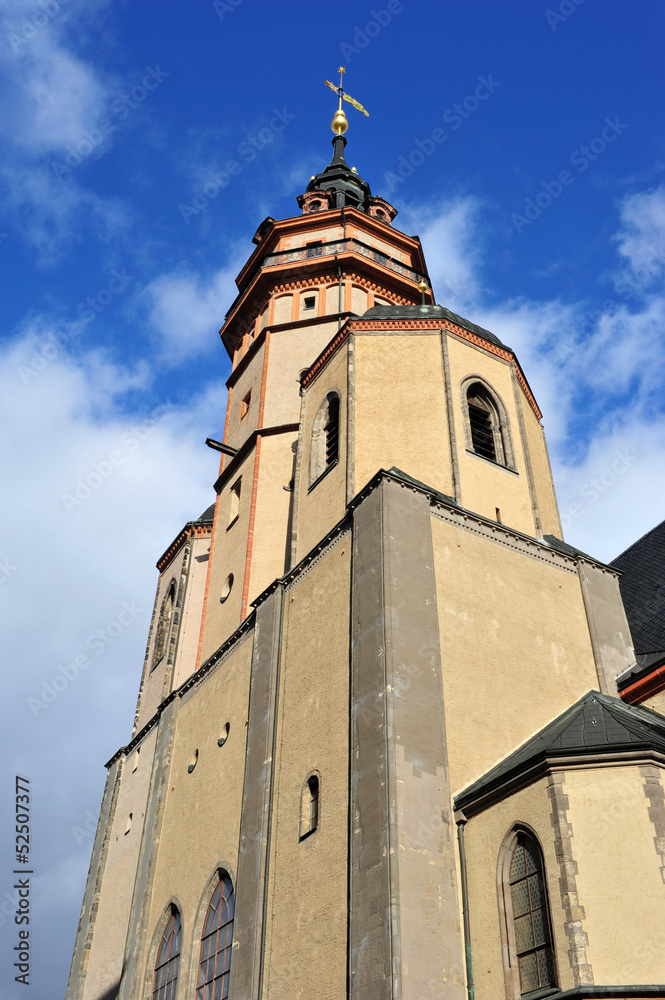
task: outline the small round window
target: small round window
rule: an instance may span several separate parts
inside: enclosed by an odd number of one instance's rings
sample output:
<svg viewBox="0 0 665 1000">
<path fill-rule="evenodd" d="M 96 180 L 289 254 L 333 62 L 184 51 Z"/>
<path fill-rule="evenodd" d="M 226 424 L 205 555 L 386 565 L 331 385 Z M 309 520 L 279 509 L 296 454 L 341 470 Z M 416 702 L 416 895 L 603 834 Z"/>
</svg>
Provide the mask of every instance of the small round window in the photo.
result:
<svg viewBox="0 0 665 1000">
<path fill-rule="evenodd" d="M 222 588 L 220 596 L 220 603 L 224 603 L 228 598 L 231 592 L 233 585 L 234 581 L 234 577 L 232 573 L 228 575 L 228 576 Z"/>
</svg>

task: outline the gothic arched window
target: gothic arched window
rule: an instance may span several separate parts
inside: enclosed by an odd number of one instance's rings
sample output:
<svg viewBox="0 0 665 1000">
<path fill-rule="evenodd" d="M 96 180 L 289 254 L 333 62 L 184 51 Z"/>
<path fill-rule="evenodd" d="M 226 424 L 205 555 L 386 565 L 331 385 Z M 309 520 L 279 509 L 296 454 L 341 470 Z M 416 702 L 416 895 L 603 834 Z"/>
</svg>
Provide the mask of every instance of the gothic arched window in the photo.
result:
<svg viewBox="0 0 665 1000">
<path fill-rule="evenodd" d="M 169 918 L 161 940 L 156 960 L 153 993 L 153 1000 L 174 1000 L 176 993 L 181 943 L 181 920 L 178 910 L 172 905 Z"/>
<path fill-rule="evenodd" d="M 519 980 L 515 979 L 510 995 L 527 996 L 536 991 L 557 985 L 549 907 L 542 851 L 535 837 L 523 830 L 514 830 L 510 836 L 508 850 L 504 847 L 502 880 L 508 932 L 509 966 L 517 971 Z"/>
<path fill-rule="evenodd" d="M 156 632 L 152 664 L 153 670 L 165 654 L 175 604 L 176 590 L 176 584 L 175 579 L 172 579 L 167 592 L 162 602 Z"/>
<path fill-rule="evenodd" d="M 320 407 L 315 418 L 312 429 L 310 456 L 310 473 L 309 480 L 311 485 L 326 471 L 336 463 L 339 457 L 339 436 L 340 396 L 333 391 L 328 393 Z"/>
<path fill-rule="evenodd" d="M 318 776 L 313 773 L 306 778 L 301 791 L 299 835 L 299 839 L 303 839 L 317 829 L 319 820 L 319 793 L 320 785 Z"/>
<path fill-rule="evenodd" d="M 462 382 L 462 398 L 466 445 L 467 449 L 484 458 L 514 470 L 514 463 L 507 412 L 501 400 L 482 380 L 471 377 Z"/>
<path fill-rule="evenodd" d="M 229 993 L 229 984 L 234 915 L 234 891 L 230 876 L 224 872 L 220 872 L 220 878 L 208 908 L 201 943 L 200 969 L 196 996 L 196 1000 L 227 1000 Z"/>
</svg>

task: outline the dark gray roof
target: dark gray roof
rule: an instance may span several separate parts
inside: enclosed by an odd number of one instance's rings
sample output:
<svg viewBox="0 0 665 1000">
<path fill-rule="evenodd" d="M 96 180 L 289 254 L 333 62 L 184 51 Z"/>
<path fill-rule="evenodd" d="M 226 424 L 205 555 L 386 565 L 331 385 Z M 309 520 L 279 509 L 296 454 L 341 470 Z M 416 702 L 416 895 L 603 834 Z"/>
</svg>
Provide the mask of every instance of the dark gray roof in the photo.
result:
<svg viewBox="0 0 665 1000">
<path fill-rule="evenodd" d="M 656 749 L 665 752 L 665 718 L 647 708 L 627 704 L 618 699 L 591 690 L 566 711 L 456 797 L 455 808 L 462 809 L 476 799 L 548 758 L 598 752 L 603 750 Z"/>
<path fill-rule="evenodd" d="M 440 319 L 445 318 L 452 322 L 490 342 L 502 347 L 507 347 L 495 335 L 440 305 L 380 305 L 369 309 L 362 315 L 362 319 L 377 319 L 431 318 Z"/>
<path fill-rule="evenodd" d="M 391 475 L 406 482 L 417 486 L 427 492 L 434 495 L 437 499 L 455 506 L 459 506 L 454 498 L 440 492 L 429 486 L 423 482 L 416 479 L 403 472 L 403 471 L 393 466 L 388 470 Z"/>
<path fill-rule="evenodd" d="M 636 654 L 656 653 L 665 650 L 665 520 L 632 545 L 614 560 L 611 565 L 622 571 L 623 575 L 620 579 L 619 584 Z"/>
<path fill-rule="evenodd" d="M 203 524 L 212 523 L 214 517 L 215 503 L 213 502 L 194 523 L 197 524 Z"/>
<path fill-rule="evenodd" d="M 598 560 L 591 556 L 572 546 L 551 534 L 547 534 L 543 536 L 544 541 L 552 548 L 564 554 L 575 557 L 580 556 L 589 559 L 594 562 L 598 562 Z"/>
</svg>

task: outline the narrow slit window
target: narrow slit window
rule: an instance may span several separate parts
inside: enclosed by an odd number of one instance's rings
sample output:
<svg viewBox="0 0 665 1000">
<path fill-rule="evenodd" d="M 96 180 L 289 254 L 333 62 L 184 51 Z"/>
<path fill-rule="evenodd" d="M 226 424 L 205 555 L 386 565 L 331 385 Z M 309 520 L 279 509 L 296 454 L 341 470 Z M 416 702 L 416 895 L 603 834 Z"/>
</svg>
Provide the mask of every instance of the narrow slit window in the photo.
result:
<svg viewBox="0 0 665 1000">
<path fill-rule="evenodd" d="M 299 838 L 301 840 L 313 833 L 318 828 L 319 818 L 319 777 L 315 774 L 311 774 L 306 779 L 303 785 L 301 794 Z"/>
<path fill-rule="evenodd" d="M 228 527 L 235 523 L 239 516 L 240 507 L 241 485 L 241 477 L 231 486 L 230 493 L 230 497 L 229 518 Z"/>
<path fill-rule="evenodd" d="M 240 413 L 240 419 L 242 420 L 248 413 L 250 409 L 251 401 L 251 389 L 243 398 L 241 402 Z"/>
</svg>

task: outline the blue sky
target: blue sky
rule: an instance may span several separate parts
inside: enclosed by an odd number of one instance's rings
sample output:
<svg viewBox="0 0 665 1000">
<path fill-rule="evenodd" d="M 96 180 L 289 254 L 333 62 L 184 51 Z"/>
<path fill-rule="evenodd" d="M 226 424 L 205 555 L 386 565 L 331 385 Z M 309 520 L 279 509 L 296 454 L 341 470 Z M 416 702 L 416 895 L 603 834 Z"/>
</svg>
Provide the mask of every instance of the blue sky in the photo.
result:
<svg viewBox="0 0 665 1000">
<path fill-rule="evenodd" d="M 129 738 L 156 578 L 155 561 L 181 527 L 211 503 L 218 462 L 202 441 L 222 434 L 229 364 L 216 332 L 235 293 L 234 278 L 253 246 L 250 239 L 264 216 L 285 217 L 297 213 L 296 197 L 331 157 L 329 122 L 336 102 L 322 82 L 345 64 L 347 90 L 369 109 L 369 119 L 349 108 L 347 160 L 400 212 L 394 225 L 422 238 L 437 301 L 490 329 L 515 349 L 542 408 L 567 540 L 607 560 L 665 517 L 665 343 L 665 153 L 662 122 L 664 7 L 658 0 L 504 3 L 347 2 L 323 9 L 296 0 L 287 5 L 245 0 L 133 4 L 100 0 L 6 0 L 0 15 L 0 262 L 3 277 L 0 400 L 6 429 L 1 442 L 5 514 L 0 549 L 0 595 L 6 620 L 0 896 L 0 991 L 4 1000 L 23 995 L 7 971 L 13 939 L 9 818 L 15 772 L 29 775 L 34 796 L 33 1000 L 50 1000 L 64 991 L 104 777 L 103 762 Z M 128 606 L 133 610 L 86 667 L 43 709 L 36 704 L 50 681 Z M 98 469 L 99 486 L 75 503 L 77 483 Z"/>
</svg>

